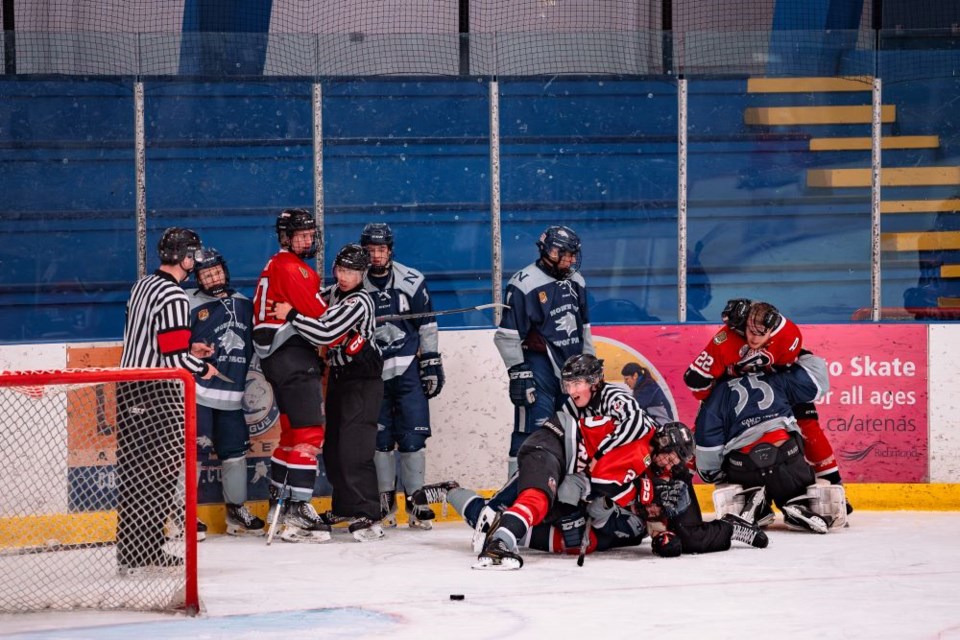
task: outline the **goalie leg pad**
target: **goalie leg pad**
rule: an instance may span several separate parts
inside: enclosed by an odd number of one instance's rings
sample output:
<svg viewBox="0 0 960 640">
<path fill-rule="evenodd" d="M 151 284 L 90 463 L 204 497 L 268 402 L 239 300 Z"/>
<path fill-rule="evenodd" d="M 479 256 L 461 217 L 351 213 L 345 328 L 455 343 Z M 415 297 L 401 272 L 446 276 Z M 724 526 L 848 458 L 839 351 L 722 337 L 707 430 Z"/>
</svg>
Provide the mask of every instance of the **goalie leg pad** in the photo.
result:
<svg viewBox="0 0 960 640">
<path fill-rule="evenodd" d="M 847 513 L 845 491 L 843 485 L 820 483 L 807 486 L 808 507 L 814 513 L 824 517 L 825 521 L 830 522 L 830 528 L 843 528 L 846 524 Z"/>
<path fill-rule="evenodd" d="M 720 484 L 715 486 L 712 496 L 716 518 L 719 519 L 729 513 L 739 516 L 744 509 L 745 504 L 744 489 L 742 485 L 736 484 Z"/>
</svg>

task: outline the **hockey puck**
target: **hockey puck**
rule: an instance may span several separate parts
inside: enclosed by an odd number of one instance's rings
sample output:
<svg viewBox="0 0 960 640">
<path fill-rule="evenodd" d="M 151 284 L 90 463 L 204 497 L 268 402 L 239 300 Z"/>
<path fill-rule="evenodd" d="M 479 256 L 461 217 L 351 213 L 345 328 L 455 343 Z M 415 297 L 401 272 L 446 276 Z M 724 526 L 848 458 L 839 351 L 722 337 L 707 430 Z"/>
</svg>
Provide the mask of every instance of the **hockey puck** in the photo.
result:
<svg viewBox="0 0 960 640">
<path fill-rule="evenodd" d="M 461 601 L 465 600 L 465 595 L 463 594 L 450 594 L 449 598 L 453 601 Z"/>
</svg>

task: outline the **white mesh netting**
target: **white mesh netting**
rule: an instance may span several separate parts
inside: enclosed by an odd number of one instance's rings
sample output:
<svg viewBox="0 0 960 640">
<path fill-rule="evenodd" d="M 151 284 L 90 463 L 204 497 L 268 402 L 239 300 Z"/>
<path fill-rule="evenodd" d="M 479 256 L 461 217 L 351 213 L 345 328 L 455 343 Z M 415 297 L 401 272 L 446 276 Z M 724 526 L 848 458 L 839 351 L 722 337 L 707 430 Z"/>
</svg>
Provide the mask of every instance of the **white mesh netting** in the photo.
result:
<svg viewBox="0 0 960 640">
<path fill-rule="evenodd" d="M 189 589 L 187 545 L 195 545 L 193 527 L 184 528 L 188 499 L 195 501 L 195 490 L 186 491 L 186 452 L 195 450 L 193 429 L 186 429 L 185 386 L 192 383 L 180 373 L 165 374 L 147 370 L 90 371 L 0 374 L 0 566 L 4 575 L 18 578 L 0 581 L 0 611 L 28 611 L 41 609 L 108 608 L 159 610 L 183 607 L 196 599 L 195 575 Z"/>
</svg>

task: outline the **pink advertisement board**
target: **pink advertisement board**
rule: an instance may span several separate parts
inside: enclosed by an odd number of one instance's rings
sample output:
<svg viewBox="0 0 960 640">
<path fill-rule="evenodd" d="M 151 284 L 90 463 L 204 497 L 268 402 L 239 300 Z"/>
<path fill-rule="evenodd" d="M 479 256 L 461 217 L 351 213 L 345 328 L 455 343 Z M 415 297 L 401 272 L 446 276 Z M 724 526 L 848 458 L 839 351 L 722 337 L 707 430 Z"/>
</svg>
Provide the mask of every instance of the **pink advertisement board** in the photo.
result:
<svg viewBox="0 0 960 640">
<path fill-rule="evenodd" d="M 861 325 L 801 325 L 805 347 L 828 361 L 831 390 L 817 405 L 821 424 L 834 449 L 844 480 L 848 482 L 928 482 L 927 347 L 926 327 L 922 325 L 907 326 L 865 324 Z M 648 368 L 672 401 L 678 418 L 693 428 L 698 404 L 682 381 L 684 371 L 712 337 L 719 326 L 690 326 L 594 327 L 599 357 L 605 358 L 605 373 L 609 381 L 622 381 L 621 370 L 624 364 L 633 360 Z"/>
</svg>

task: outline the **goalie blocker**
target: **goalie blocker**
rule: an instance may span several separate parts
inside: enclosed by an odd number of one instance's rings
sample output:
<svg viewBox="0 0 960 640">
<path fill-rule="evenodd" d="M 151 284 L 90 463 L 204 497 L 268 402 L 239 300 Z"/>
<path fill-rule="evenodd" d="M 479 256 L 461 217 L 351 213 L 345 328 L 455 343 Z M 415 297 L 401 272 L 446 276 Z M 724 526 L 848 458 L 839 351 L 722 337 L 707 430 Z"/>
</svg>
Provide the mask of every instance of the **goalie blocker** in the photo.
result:
<svg viewBox="0 0 960 640">
<path fill-rule="evenodd" d="M 824 480 L 818 480 L 816 484 L 810 485 L 806 488 L 806 493 L 791 500 L 790 503 L 805 502 L 811 512 L 824 518 L 830 529 L 846 527 L 847 517 L 845 490 L 843 485 L 831 484 Z M 729 513 L 742 517 L 753 523 L 758 512 L 762 513 L 763 507 L 756 503 L 755 497 L 765 501 L 762 487 L 744 489 L 743 485 L 733 484 L 720 484 L 715 487 L 712 497 L 717 520 Z M 763 526 L 772 522 L 772 511 L 771 516 L 765 523 L 763 517 L 758 519 L 758 525 Z"/>
</svg>

